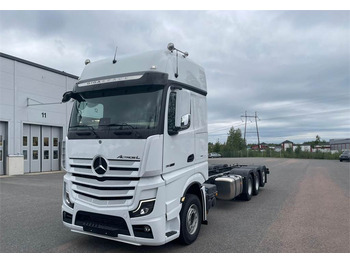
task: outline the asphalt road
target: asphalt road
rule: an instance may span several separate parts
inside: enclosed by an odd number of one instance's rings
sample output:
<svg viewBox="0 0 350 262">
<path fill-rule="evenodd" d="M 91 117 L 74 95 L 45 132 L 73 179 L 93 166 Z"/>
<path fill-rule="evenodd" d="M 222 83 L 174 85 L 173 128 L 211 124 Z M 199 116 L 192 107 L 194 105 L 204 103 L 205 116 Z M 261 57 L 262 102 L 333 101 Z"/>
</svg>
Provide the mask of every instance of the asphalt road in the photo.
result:
<svg viewBox="0 0 350 262">
<path fill-rule="evenodd" d="M 135 246 L 83 235 L 71 232 L 62 225 L 60 212 L 61 204 L 62 180 L 63 174 L 50 174 L 28 175 L 0 178 L 0 252 L 110 252 L 135 253 L 139 252 L 176 253 L 237 252 L 241 253 L 264 252 L 350 252 L 350 216 L 349 185 L 350 167 L 349 163 L 330 160 L 307 160 L 259 158 L 211 159 L 211 163 L 265 164 L 270 168 L 271 172 L 265 187 L 261 189 L 259 195 L 253 197 L 251 201 L 247 202 L 237 200 L 231 201 L 218 201 L 216 206 L 209 212 L 209 225 L 202 225 L 200 234 L 196 242 L 189 246 L 183 246 L 175 241 L 159 247 Z"/>
</svg>

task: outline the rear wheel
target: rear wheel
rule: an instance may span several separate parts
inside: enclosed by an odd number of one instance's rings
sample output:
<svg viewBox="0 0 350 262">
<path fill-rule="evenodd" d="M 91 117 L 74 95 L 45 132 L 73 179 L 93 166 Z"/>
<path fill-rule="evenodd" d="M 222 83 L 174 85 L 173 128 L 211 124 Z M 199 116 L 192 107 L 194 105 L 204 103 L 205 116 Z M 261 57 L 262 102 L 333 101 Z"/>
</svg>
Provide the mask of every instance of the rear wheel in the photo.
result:
<svg viewBox="0 0 350 262">
<path fill-rule="evenodd" d="M 260 182 L 259 176 L 258 174 L 255 178 L 254 182 L 253 191 L 253 195 L 257 195 L 259 194 Z"/>
<path fill-rule="evenodd" d="M 180 234 L 179 239 L 181 243 L 188 245 L 195 241 L 199 233 L 201 225 L 202 219 L 201 220 L 202 214 L 202 209 L 200 201 L 197 195 L 189 194 L 185 196 L 185 201 L 181 210 L 180 215 Z"/>
<path fill-rule="evenodd" d="M 265 171 L 262 171 L 260 178 L 260 187 L 264 187 L 266 182 L 266 176 Z"/>
<path fill-rule="evenodd" d="M 253 186 L 253 181 L 251 175 L 248 175 L 248 177 L 246 177 L 246 185 L 245 185 L 246 187 L 243 194 L 242 195 L 242 199 L 246 201 L 248 201 L 252 198 Z"/>
</svg>

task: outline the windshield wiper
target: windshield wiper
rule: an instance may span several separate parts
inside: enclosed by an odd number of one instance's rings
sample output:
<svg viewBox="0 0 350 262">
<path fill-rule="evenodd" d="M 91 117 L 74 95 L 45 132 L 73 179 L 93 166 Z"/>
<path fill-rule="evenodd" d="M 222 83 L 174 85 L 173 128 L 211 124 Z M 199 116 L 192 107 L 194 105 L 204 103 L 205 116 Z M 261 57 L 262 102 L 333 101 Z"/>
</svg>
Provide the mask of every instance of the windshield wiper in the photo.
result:
<svg viewBox="0 0 350 262">
<path fill-rule="evenodd" d="M 117 126 L 122 127 L 130 127 L 131 129 L 135 129 L 137 128 L 127 123 L 113 123 L 111 124 L 106 125 L 104 126 L 111 127 L 115 127 L 113 126 L 119 127 Z"/>
<path fill-rule="evenodd" d="M 104 126 L 111 128 L 109 127 L 120 127 L 120 129 L 118 129 L 114 132 L 112 132 L 116 135 L 131 135 L 133 132 L 139 139 L 141 136 L 141 134 L 135 129 L 138 129 L 134 126 L 127 123 L 112 123 Z M 130 130 L 128 131 L 122 131 L 124 130 L 123 127 L 129 127 L 129 128 L 125 130 Z"/>
<path fill-rule="evenodd" d="M 95 136 L 96 138 L 100 138 L 98 134 L 96 133 L 94 128 L 92 126 L 84 125 L 78 125 L 74 126 L 70 126 L 70 128 L 75 128 L 82 127 L 86 128 L 86 127 L 90 129 Z"/>
</svg>

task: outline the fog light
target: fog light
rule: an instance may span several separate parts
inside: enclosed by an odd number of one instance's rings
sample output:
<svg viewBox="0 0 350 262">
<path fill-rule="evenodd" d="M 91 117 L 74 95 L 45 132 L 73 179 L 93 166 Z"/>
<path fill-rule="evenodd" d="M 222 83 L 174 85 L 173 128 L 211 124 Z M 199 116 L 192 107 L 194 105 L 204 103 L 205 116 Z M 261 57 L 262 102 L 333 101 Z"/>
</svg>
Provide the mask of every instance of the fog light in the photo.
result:
<svg viewBox="0 0 350 262">
<path fill-rule="evenodd" d="M 153 210 L 155 202 L 155 199 L 149 199 L 147 200 L 142 200 L 140 201 L 138 206 L 135 210 L 131 211 L 129 211 L 129 214 L 131 218 L 136 217 L 144 216 L 150 214 Z"/>
<path fill-rule="evenodd" d="M 153 235 L 151 227 L 148 225 L 133 225 L 133 230 L 135 237 L 149 238 L 153 238 Z"/>
</svg>

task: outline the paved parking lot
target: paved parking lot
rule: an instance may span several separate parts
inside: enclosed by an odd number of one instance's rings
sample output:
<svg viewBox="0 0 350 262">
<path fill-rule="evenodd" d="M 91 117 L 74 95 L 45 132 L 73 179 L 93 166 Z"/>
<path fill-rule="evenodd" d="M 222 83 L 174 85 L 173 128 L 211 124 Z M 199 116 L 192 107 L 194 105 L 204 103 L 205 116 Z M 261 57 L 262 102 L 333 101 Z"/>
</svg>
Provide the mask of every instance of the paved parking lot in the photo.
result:
<svg viewBox="0 0 350 262">
<path fill-rule="evenodd" d="M 218 201 L 216 206 L 209 212 L 209 225 L 202 225 L 201 231 L 196 242 L 189 246 L 183 246 L 175 241 L 159 247 L 139 247 L 70 232 L 67 228 L 62 225 L 60 212 L 63 173 L 50 174 L 28 175 L 0 178 L 0 252 L 153 252 L 195 252 L 199 253 L 214 252 L 350 252 L 350 216 L 349 185 L 350 167 L 349 163 L 330 160 L 310 160 L 259 158 L 212 159 L 211 163 L 267 164 L 271 171 L 268 183 L 251 201 L 247 202 L 237 200 L 231 201 Z"/>
</svg>

